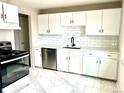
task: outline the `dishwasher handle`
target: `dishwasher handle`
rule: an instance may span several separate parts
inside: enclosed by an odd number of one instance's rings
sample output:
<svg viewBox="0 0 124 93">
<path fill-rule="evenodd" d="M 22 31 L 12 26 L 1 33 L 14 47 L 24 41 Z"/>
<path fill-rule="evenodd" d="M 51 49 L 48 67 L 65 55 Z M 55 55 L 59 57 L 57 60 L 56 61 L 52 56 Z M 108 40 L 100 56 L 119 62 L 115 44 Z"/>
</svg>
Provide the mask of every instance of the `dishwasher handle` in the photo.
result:
<svg viewBox="0 0 124 93">
<path fill-rule="evenodd" d="M 56 52 L 56 49 L 43 49 L 43 51 L 48 52 Z"/>
</svg>

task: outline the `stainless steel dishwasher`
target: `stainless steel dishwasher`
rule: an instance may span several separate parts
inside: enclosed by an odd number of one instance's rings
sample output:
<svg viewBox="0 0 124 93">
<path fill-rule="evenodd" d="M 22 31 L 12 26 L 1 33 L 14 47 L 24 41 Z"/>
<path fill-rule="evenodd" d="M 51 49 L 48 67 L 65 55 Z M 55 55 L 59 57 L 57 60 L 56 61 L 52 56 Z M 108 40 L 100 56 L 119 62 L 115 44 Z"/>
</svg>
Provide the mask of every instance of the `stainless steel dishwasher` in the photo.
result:
<svg viewBox="0 0 124 93">
<path fill-rule="evenodd" d="M 42 48 L 42 64 L 43 68 L 51 69 L 56 70 L 57 68 L 57 62 L 56 49 L 46 48 Z"/>
</svg>

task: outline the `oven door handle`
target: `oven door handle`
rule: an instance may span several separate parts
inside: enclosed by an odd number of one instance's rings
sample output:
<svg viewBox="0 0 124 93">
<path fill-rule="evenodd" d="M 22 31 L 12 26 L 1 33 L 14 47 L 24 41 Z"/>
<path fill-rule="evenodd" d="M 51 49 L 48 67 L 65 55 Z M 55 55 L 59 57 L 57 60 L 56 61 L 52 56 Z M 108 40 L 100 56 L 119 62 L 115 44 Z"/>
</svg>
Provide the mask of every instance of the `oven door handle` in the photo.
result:
<svg viewBox="0 0 124 93">
<path fill-rule="evenodd" d="M 1 62 L 1 64 L 3 64 L 10 63 L 10 62 L 18 60 L 29 56 L 29 54 L 23 56 L 16 58 L 15 58 Z"/>
</svg>

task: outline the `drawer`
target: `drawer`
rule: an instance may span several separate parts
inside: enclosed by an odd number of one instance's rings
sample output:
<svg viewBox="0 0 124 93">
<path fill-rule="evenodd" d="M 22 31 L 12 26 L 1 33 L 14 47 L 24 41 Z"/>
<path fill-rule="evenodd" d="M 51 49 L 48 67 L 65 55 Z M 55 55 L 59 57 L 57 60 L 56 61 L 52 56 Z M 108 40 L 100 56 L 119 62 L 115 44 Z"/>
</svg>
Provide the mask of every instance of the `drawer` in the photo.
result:
<svg viewBox="0 0 124 93">
<path fill-rule="evenodd" d="M 95 56 L 99 57 L 100 56 L 99 52 L 84 52 L 83 55 L 86 56 Z"/>
<path fill-rule="evenodd" d="M 118 56 L 120 55 L 109 53 L 101 53 L 100 56 L 101 57 L 109 58 L 118 59 Z"/>
<path fill-rule="evenodd" d="M 71 50 L 68 52 L 72 55 L 81 55 L 82 57 L 82 51 L 78 50 L 73 50 L 75 49 Z"/>
</svg>

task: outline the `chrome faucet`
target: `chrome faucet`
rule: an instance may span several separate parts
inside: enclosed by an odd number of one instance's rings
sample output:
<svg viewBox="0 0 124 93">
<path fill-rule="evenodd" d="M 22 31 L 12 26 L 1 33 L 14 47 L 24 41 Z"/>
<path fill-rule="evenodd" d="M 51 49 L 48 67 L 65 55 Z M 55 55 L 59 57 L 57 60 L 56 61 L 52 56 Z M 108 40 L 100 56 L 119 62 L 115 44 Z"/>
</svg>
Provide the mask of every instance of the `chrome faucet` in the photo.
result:
<svg viewBox="0 0 124 93">
<path fill-rule="evenodd" d="M 71 37 L 71 46 L 74 47 L 75 46 L 74 41 L 74 37 Z"/>
</svg>

